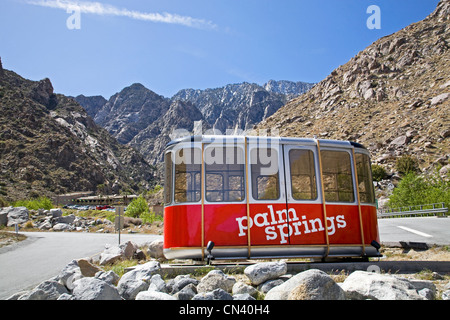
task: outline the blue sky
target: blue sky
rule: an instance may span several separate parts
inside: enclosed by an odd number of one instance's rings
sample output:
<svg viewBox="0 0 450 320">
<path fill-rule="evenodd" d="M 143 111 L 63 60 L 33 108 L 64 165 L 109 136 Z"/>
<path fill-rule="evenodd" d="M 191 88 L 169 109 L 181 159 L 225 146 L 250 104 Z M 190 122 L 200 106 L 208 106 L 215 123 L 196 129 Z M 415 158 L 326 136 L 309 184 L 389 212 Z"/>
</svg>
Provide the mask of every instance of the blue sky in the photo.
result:
<svg viewBox="0 0 450 320">
<path fill-rule="evenodd" d="M 0 54 L 4 67 L 32 80 L 50 78 L 56 92 L 68 95 L 102 95 L 106 98 L 137 81 L 159 94 L 170 97 L 181 89 L 189 88 L 200 89 L 220 87 L 230 83 L 251 82 L 262 84 L 271 79 L 312 82 L 318 82 L 376 40 L 423 19 L 436 8 L 438 0 L 211 0 L 115 0 L 111 1 L 41 0 L 0 0 Z M 369 29 L 366 22 L 372 14 L 366 11 L 371 4 L 380 7 L 381 29 Z M 74 11 L 66 11 L 75 5 L 80 14 L 80 20 L 74 20 Z M 66 21 L 79 22 L 79 29 L 69 29 Z"/>
</svg>

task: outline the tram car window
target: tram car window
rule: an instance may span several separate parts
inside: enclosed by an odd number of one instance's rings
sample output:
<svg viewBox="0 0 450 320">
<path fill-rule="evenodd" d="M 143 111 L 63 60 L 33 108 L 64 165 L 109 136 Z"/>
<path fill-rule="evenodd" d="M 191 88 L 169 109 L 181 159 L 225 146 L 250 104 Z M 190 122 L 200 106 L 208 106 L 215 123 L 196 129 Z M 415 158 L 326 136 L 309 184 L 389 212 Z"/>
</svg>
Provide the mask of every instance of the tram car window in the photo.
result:
<svg viewBox="0 0 450 320">
<path fill-rule="evenodd" d="M 205 163 L 206 191 L 206 200 L 209 202 L 242 202 L 245 198 L 244 171 L 244 153 L 243 149 L 236 147 L 227 147 L 209 146 L 205 149 L 205 153 L 213 155 L 213 160 L 211 164 Z"/>
<path fill-rule="evenodd" d="M 251 150 L 251 163 L 252 195 L 255 200 L 274 200 L 279 199 L 280 195 L 278 161 L 278 154 L 275 149 L 267 148 L 255 148 Z"/>
<path fill-rule="evenodd" d="M 298 200 L 313 200 L 317 199 L 316 177 L 314 163 L 314 153 L 310 150 L 293 149 L 289 151 L 289 158 L 292 195 L 293 199 Z"/>
<path fill-rule="evenodd" d="M 321 153 L 322 158 L 325 199 L 328 202 L 355 202 L 352 177 L 352 169 L 350 153 L 343 151 L 333 151 L 323 150 Z"/>
<path fill-rule="evenodd" d="M 373 183 L 370 160 L 368 155 L 364 154 L 357 153 L 355 156 L 356 160 L 356 165 L 359 185 L 358 186 L 360 195 L 360 199 L 362 203 L 375 203 L 375 197 L 374 192 Z"/>
<path fill-rule="evenodd" d="M 201 149 L 195 148 L 191 149 L 180 149 L 175 155 L 175 203 L 195 202 L 199 202 L 201 198 L 201 159 Z"/>
</svg>

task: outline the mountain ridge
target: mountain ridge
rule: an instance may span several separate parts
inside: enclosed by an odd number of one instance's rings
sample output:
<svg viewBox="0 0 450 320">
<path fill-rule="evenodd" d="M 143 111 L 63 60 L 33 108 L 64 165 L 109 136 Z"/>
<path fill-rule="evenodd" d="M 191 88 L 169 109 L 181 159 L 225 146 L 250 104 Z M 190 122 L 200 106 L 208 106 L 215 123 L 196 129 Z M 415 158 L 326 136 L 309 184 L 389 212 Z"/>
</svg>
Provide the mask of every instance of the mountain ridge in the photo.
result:
<svg viewBox="0 0 450 320">
<path fill-rule="evenodd" d="M 225 133 L 230 129 L 235 131 L 248 130 L 283 106 L 291 97 L 296 96 L 309 89 L 313 84 L 299 82 L 271 80 L 262 86 L 247 82 L 232 84 L 217 88 L 199 89 L 182 89 L 170 98 L 159 95 L 139 83 L 132 84 L 114 95 L 100 107 L 96 104 L 99 98 L 80 96 L 73 98 L 90 110 L 97 110 L 93 120 L 106 129 L 123 144 L 129 144 L 141 152 L 149 163 L 156 165 L 162 161 L 162 154 L 165 144 L 170 141 L 169 134 L 176 129 L 183 129 L 191 131 L 196 121 L 201 121 L 203 129 L 211 129 Z M 184 106 L 176 112 L 174 108 Z M 190 112 L 180 112 L 183 108 Z"/>
</svg>

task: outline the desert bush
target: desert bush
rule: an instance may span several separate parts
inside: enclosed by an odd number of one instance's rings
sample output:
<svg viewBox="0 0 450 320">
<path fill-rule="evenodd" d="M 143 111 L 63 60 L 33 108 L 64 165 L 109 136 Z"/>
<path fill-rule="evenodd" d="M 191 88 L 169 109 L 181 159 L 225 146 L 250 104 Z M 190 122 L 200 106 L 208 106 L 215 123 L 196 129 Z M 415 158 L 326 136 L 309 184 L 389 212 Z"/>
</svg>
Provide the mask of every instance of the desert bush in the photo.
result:
<svg viewBox="0 0 450 320">
<path fill-rule="evenodd" d="M 378 182 L 382 180 L 387 176 L 386 171 L 382 166 L 378 165 L 372 165 L 372 172 L 373 180 Z"/>
<path fill-rule="evenodd" d="M 397 159 L 396 164 L 396 168 L 400 175 L 406 175 L 410 173 L 416 173 L 420 172 L 418 163 L 417 159 L 414 158 L 408 155 L 405 155 Z"/>
</svg>

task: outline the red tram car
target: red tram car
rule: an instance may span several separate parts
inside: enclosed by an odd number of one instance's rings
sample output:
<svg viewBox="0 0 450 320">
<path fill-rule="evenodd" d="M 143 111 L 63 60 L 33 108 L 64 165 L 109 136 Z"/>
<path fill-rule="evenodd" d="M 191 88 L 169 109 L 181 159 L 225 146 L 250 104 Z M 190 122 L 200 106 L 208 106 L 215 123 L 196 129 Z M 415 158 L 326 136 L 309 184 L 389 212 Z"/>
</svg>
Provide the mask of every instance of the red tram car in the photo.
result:
<svg viewBox="0 0 450 320">
<path fill-rule="evenodd" d="M 346 257 L 378 257 L 379 239 L 376 210 L 369 152 L 361 145 L 353 142 L 299 138 L 224 136 L 195 136 L 178 139 L 168 144 L 165 151 L 164 255 L 169 259 L 206 259 L 206 246 L 211 240 L 214 244 L 214 259 L 235 259 L 301 257 L 317 258 Z"/>
</svg>

